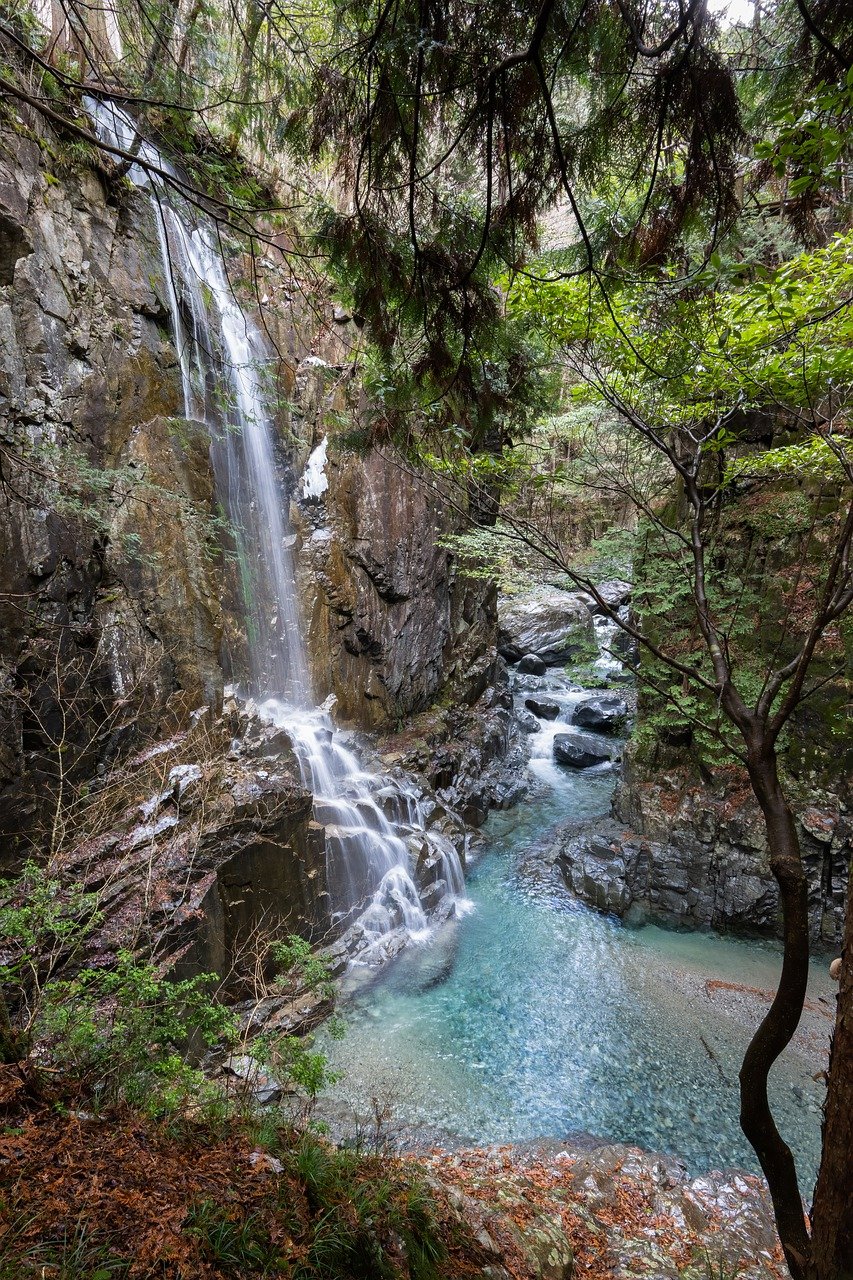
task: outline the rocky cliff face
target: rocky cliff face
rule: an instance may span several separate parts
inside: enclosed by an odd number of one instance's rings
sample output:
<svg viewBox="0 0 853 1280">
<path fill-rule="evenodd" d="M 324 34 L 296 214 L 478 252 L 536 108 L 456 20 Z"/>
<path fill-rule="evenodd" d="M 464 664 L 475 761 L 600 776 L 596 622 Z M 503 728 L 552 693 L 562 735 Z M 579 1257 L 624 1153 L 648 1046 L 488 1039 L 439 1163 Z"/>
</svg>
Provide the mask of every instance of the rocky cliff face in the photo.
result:
<svg viewBox="0 0 853 1280">
<path fill-rule="evenodd" d="M 624 856 L 623 901 L 619 914 L 633 907 L 636 913 L 704 927 L 745 929 L 771 933 L 780 931 L 781 919 L 777 886 L 770 870 L 766 835 L 760 810 L 748 787 L 704 787 L 683 771 L 669 770 L 651 779 L 645 769 L 636 770 L 630 749 L 623 760 L 623 776 L 613 804 L 616 817 L 641 838 L 618 843 Z M 831 947 L 841 943 L 853 832 L 846 804 L 837 795 L 817 790 L 813 803 L 797 804 L 797 822 L 808 883 L 812 938 Z"/>
<path fill-rule="evenodd" d="M 68 798 L 112 776 L 118 763 L 188 730 L 204 706 L 214 721 L 221 710 L 224 679 L 239 672 L 244 635 L 234 564 L 223 553 L 208 430 L 183 417 L 182 386 L 157 231 L 148 198 L 86 156 L 70 158 L 57 138 L 38 136 L 21 120 L 0 149 L 0 810 L 5 833 L 7 857 L 63 840 Z M 335 314 L 323 290 L 306 305 L 270 249 L 256 266 L 268 323 L 278 349 L 280 460 L 290 483 L 300 591 L 317 696 L 336 695 L 337 717 L 359 727 L 393 730 L 440 698 L 445 712 L 458 708 L 479 745 L 462 758 L 449 749 L 436 781 L 461 808 L 478 786 L 475 818 L 496 798 L 475 776 L 475 762 L 493 763 L 509 744 L 508 714 L 497 693 L 503 669 L 496 652 L 494 599 L 489 587 L 462 580 L 440 541 L 454 517 L 431 488 L 375 451 L 362 456 L 330 449 L 323 497 L 304 499 L 301 480 L 309 454 L 342 415 L 357 415 L 360 394 L 347 363 L 349 320 Z M 324 851 L 292 767 L 259 770 L 243 756 L 204 785 L 217 802 L 204 806 L 204 855 L 193 853 L 193 889 L 179 910 L 208 917 L 207 933 L 194 926 L 187 944 L 202 964 L 227 965 L 232 942 L 270 909 L 291 928 L 314 936 L 328 925 L 328 904 L 318 879 Z M 168 795 L 152 819 L 164 885 L 180 868 L 183 845 L 172 825 Z M 117 820 L 115 858 L 150 825 L 131 816 Z M 258 793 L 239 815 L 226 799 L 248 789 Z M 196 781 L 177 807 L 183 831 Z M 131 898 L 139 876 L 118 877 Z M 116 913 L 126 918 L 130 900 L 117 895 Z"/>
<path fill-rule="evenodd" d="M 442 690 L 455 702 L 471 707 L 495 680 L 498 660 L 494 645 L 495 602 L 493 589 L 458 576 L 451 554 L 441 546 L 441 538 L 454 528 L 455 517 L 435 485 L 376 451 L 363 456 L 332 452 L 327 467 L 329 488 L 322 497 L 301 503 L 300 520 L 304 551 L 303 572 L 314 589 L 309 645 L 320 690 L 334 693 L 340 718 L 365 727 L 399 727 L 406 717 L 427 707 Z"/>
<path fill-rule="evenodd" d="M 197 429 L 175 424 L 181 405 L 180 381 L 169 329 L 156 236 L 144 202 L 126 192 L 120 199 L 96 168 L 62 169 L 51 140 L 7 131 L 0 156 L 3 284 L 0 293 L 0 438 L 3 456 L 0 489 L 0 686 L 2 690 L 0 789 L 4 828 L 12 833 L 34 822 L 45 781 L 77 754 L 84 772 L 106 767 L 128 737 L 182 721 L 191 708 L 220 697 L 222 681 L 218 658 L 221 618 L 205 524 L 214 497 L 205 441 Z"/>
</svg>

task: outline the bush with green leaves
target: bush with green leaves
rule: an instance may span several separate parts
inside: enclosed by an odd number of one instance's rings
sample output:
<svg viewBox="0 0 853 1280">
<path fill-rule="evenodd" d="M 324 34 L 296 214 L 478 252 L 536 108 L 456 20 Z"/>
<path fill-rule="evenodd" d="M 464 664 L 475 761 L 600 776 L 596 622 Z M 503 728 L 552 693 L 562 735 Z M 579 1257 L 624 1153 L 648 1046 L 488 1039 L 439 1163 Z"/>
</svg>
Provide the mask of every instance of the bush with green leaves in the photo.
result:
<svg viewBox="0 0 853 1280">
<path fill-rule="evenodd" d="M 190 1098 L 203 1098 L 208 1089 L 204 1077 L 193 1064 L 203 1050 L 235 1040 L 237 1028 L 235 1015 L 215 998 L 220 978 L 208 972 L 175 982 L 153 964 L 138 961 L 130 951 L 120 951 L 112 969 L 85 968 L 70 978 L 51 981 L 45 990 L 39 1026 L 40 1041 L 67 1072 L 85 1082 L 96 1099 L 108 1102 L 120 1099 L 156 1111 L 173 1111 Z"/>
<path fill-rule="evenodd" d="M 215 1091 L 198 1065 L 209 1050 L 228 1052 L 243 1047 L 237 1015 L 223 1001 L 221 979 L 211 972 L 178 979 L 156 960 L 122 948 L 108 965 L 92 965 L 89 945 L 104 916 L 98 894 L 65 882 L 58 873 L 29 862 L 16 880 L 0 880 L 0 1061 L 15 1061 L 28 1057 L 34 1066 L 60 1071 L 64 1079 L 75 1082 L 97 1106 L 123 1101 L 161 1115 L 175 1112 L 188 1103 L 214 1103 Z M 304 1037 L 264 1031 L 249 1043 L 252 1057 L 288 1087 L 312 1100 L 333 1079 L 324 1056 Z M 328 967 L 303 939 L 290 936 L 272 943 L 273 955 L 283 983 L 332 995 Z"/>
</svg>

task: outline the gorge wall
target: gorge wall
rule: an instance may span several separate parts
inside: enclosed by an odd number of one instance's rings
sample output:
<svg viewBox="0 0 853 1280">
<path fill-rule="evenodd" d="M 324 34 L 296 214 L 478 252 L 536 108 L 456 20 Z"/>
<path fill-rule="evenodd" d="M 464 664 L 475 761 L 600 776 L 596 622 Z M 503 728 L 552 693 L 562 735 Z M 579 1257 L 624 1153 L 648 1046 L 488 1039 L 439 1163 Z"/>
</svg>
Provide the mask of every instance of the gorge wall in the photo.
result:
<svg viewBox="0 0 853 1280">
<path fill-rule="evenodd" d="M 186 420 L 162 259 L 150 200 L 92 153 L 44 132 L 34 118 L 12 118 L 0 145 L 0 798 L 4 865 L 67 838 L 64 806 L 74 796 L 96 794 L 104 778 L 129 759 L 113 832 L 101 828 L 79 853 L 97 881 L 99 861 L 123 887 L 112 896 L 125 912 L 137 870 L 156 866 L 173 954 L 199 947 L 198 963 L 227 964 L 230 941 L 273 907 L 288 927 L 315 936 L 327 922 L 320 839 L 285 743 L 243 746 L 229 758 L 229 734 L 247 734 L 222 692 L 240 663 L 243 625 L 227 530 L 222 528 L 205 425 Z M 333 307 L 327 285 L 295 286 L 282 253 L 270 244 L 256 262 L 255 299 L 263 298 L 265 325 L 278 351 L 277 422 L 281 465 L 290 482 L 298 578 L 317 697 L 336 696 L 336 719 L 363 728 L 394 730 L 438 699 L 476 714 L 481 694 L 492 711 L 498 667 L 493 591 L 461 579 L 440 540 L 454 520 L 439 494 L 374 450 L 361 455 L 329 449 L 326 493 L 303 501 L 300 480 L 309 456 L 334 424 L 357 418 L 362 394 L 350 367 L 355 325 Z M 158 744 L 169 770 L 151 773 L 151 797 L 131 795 L 148 777 L 151 744 Z M 175 894 L 191 847 L 194 889 L 179 905 Z M 243 263 L 236 248 L 228 265 L 237 289 Z M 504 723 L 493 744 L 499 754 L 509 733 Z M 208 918 L 202 935 L 191 924 L 200 912 Z"/>
<path fill-rule="evenodd" d="M 782 926 L 778 890 L 772 875 L 763 820 L 743 765 L 700 730 L 702 718 L 713 724 L 714 707 L 694 708 L 694 722 L 661 696 L 669 682 L 642 646 L 635 736 L 627 746 L 615 799 L 613 828 L 588 841 L 569 838 L 562 855 L 570 884 L 607 910 L 694 927 L 778 932 Z M 741 596 L 727 637 L 736 683 L 748 698 L 756 696 L 765 670 L 784 665 L 796 652 L 798 630 L 816 606 L 817 559 L 831 554 L 832 520 L 839 499 L 827 485 L 800 475 L 757 486 L 732 486 L 720 514 L 720 533 L 714 546 L 715 568 L 728 568 Z M 853 747 L 850 736 L 850 695 L 853 684 L 853 635 L 844 620 L 827 628 L 813 659 L 807 687 L 813 686 L 777 740 L 779 770 L 795 813 L 808 883 L 812 939 L 831 947 L 840 945 L 853 837 Z M 682 645 L 682 656 L 695 653 L 695 611 L 689 598 L 676 606 L 666 599 L 667 566 L 651 539 L 635 567 L 635 603 L 645 632 L 653 641 L 665 635 Z M 785 443 L 785 423 L 778 423 L 773 443 Z"/>
</svg>

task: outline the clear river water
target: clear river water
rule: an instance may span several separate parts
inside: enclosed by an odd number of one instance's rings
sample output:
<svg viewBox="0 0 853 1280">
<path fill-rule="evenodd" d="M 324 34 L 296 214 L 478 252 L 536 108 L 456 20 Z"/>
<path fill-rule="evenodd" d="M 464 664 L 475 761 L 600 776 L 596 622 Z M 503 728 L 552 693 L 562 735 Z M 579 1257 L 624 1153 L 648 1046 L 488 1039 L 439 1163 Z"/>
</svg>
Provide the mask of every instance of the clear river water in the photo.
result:
<svg viewBox="0 0 853 1280">
<path fill-rule="evenodd" d="M 737 1125 L 737 1069 L 750 1029 L 742 1011 L 712 999 L 706 982 L 715 979 L 765 989 L 774 987 L 780 957 L 772 946 L 648 928 L 632 931 L 581 906 L 548 880 L 518 874 L 518 861 L 561 822 L 606 815 L 614 780 L 609 766 L 574 772 L 553 763 L 554 733 L 573 732 L 572 709 L 583 693 L 558 671 L 526 683 L 560 705 L 560 715 L 531 736 L 530 770 L 537 783 L 535 798 L 488 820 L 483 850 L 463 886 L 453 847 L 439 845 L 445 895 L 456 904 L 457 919 L 429 928 L 407 866 L 407 837 L 429 838 L 420 815 L 393 831 L 371 798 L 375 779 L 335 742 L 333 729 L 313 704 L 275 456 L 273 420 L 261 372 L 269 356 L 257 326 L 236 301 L 213 229 L 135 164 L 129 177 L 151 193 L 184 388 L 185 412 L 211 427 L 220 496 L 233 518 L 245 573 L 258 579 L 246 597 L 253 689 L 274 695 L 265 704 L 272 719 L 288 725 L 307 782 L 340 852 L 340 917 L 368 904 L 367 919 L 380 947 L 401 917 L 415 943 L 381 970 L 354 967 L 344 1007 L 349 1032 L 341 1042 L 320 1040 L 341 1077 L 326 1105 L 351 1126 L 373 1097 L 395 1126 L 477 1142 L 566 1137 L 579 1131 L 680 1154 L 695 1171 L 712 1165 L 756 1167 Z M 791 1049 L 776 1068 L 773 1092 L 778 1116 L 809 1184 L 816 1167 L 822 1087 L 813 1061 Z M 136 125 L 120 108 L 87 100 L 101 136 L 129 147 Z M 311 453 L 302 495 L 320 500 L 327 487 L 323 442 Z M 598 620 L 600 676 L 620 678 L 619 663 L 609 652 L 606 622 Z M 228 424 L 209 405 L 211 378 L 231 406 Z M 812 999 L 829 994 L 825 964 L 813 968 Z M 139 155 L 169 173 L 168 162 L 146 143 Z"/>
<path fill-rule="evenodd" d="M 356 969 L 350 974 L 341 1011 L 348 1027 L 341 1042 L 319 1040 L 340 1077 L 324 1105 L 343 1130 L 369 1124 L 372 1097 L 392 1128 L 427 1140 L 453 1138 L 476 1144 L 567 1137 L 581 1132 L 679 1155 L 692 1172 L 735 1166 L 758 1172 L 757 1163 L 738 1126 L 737 1072 L 757 1005 L 712 999 L 708 979 L 772 990 L 781 962 L 775 944 L 645 927 L 633 930 L 580 904 L 548 879 L 519 873 L 519 861 L 559 823 L 608 813 L 614 775 L 606 769 L 575 772 L 552 764 L 551 743 L 578 694 L 564 691 L 565 713 L 533 736 L 531 768 L 543 793 L 487 821 L 484 849 L 466 876 L 473 911 L 441 927 L 428 942 L 410 948 L 383 970 Z M 771 1092 L 781 1128 L 795 1152 L 804 1187 L 809 1187 L 817 1169 L 823 1088 L 813 1059 L 791 1047 L 774 1069 Z M 824 1007 L 831 988 L 825 961 L 813 967 L 810 996 Z M 561 693 L 549 678 L 548 697 Z"/>
</svg>

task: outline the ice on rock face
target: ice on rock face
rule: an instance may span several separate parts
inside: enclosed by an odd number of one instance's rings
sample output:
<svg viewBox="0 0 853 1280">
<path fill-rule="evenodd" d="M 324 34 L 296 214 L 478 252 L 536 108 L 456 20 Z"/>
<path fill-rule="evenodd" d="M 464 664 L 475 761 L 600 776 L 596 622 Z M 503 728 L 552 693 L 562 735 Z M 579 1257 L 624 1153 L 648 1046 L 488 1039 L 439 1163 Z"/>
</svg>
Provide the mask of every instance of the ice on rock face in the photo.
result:
<svg viewBox="0 0 853 1280">
<path fill-rule="evenodd" d="M 327 437 L 324 437 L 320 444 L 314 449 L 309 457 L 305 472 L 302 481 L 302 495 L 304 500 L 319 499 L 328 490 L 329 484 L 328 477 L 326 473 L 327 455 Z"/>
<path fill-rule="evenodd" d="M 247 633 L 246 683 L 261 717 L 287 732 L 298 760 L 304 785 L 315 795 L 315 816 L 327 830 L 327 879 L 335 919 L 342 924 L 362 919 L 364 937 L 376 939 L 402 929 L 412 940 L 428 936 L 429 925 L 412 872 L 406 835 L 426 830 L 418 804 L 408 807 L 407 830 L 394 829 L 374 797 L 388 783 L 364 770 L 355 756 L 342 745 L 324 706 L 317 705 L 313 691 L 295 580 L 285 487 L 276 451 L 276 431 L 270 395 L 272 358 L 258 326 L 240 304 L 229 279 L 216 230 L 204 216 L 183 201 L 168 179 L 176 172 L 151 144 L 143 141 L 129 175 L 134 184 L 150 193 L 163 263 L 165 285 L 182 377 L 185 417 L 204 423 L 210 432 L 217 487 L 237 544 Z M 134 143 L 137 128 L 131 116 L 114 105 L 88 98 L 86 104 L 101 138 L 127 151 Z M 328 488 L 326 438 L 310 454 L 302 485 L 303 498 L 319 499 Z M 462 897 L 464 886 L 460 860 L 451 841 L 442 855 L 448 897 Z"/>
</svg>

